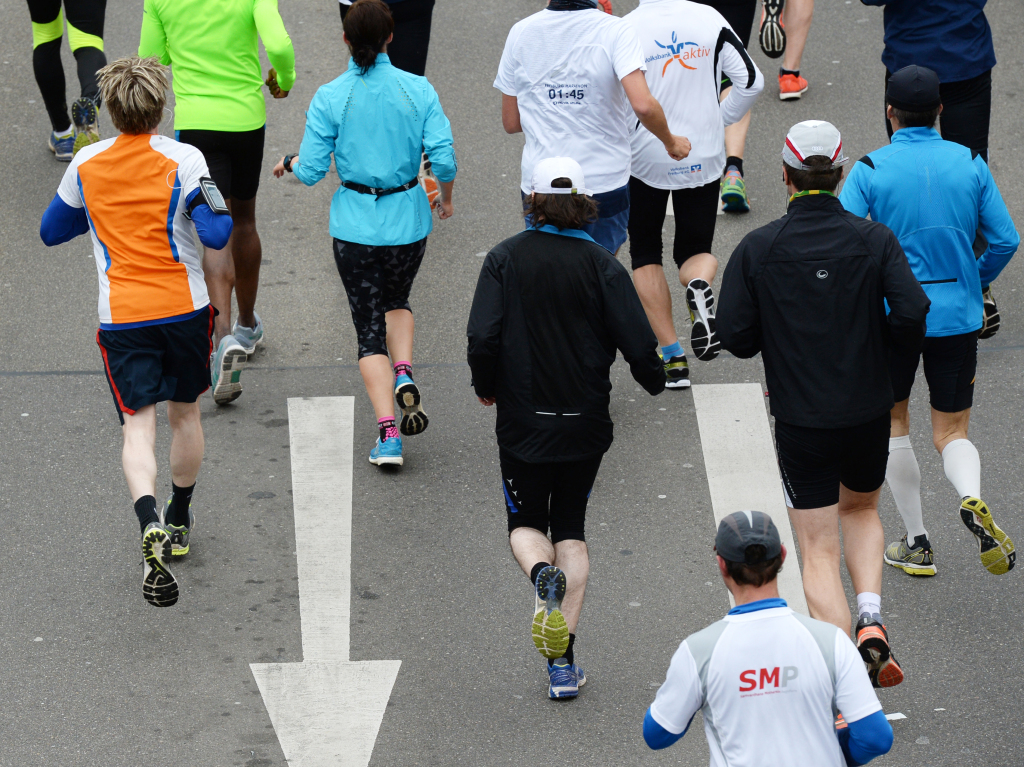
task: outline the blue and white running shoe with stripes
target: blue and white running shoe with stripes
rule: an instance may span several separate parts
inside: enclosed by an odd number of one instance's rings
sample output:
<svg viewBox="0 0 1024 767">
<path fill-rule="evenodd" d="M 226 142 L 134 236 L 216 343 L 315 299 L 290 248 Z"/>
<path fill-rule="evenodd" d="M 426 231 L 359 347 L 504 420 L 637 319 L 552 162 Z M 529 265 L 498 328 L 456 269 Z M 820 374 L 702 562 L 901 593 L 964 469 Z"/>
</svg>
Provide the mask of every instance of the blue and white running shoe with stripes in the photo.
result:
<svg viewBox="0 0 1024 767">
<path fill-rule="evenodd" d="M 549 699 L 564 699 L 577 697 L 579 693 L 579 688 L 585 684 L 586 678 L 582 669 L 575 663 L 570 664 L 567 659 L 563 657 L 555 660 L 548 665 L 549 681 Z"/>
<path fill-rule="evenodd" d="M 73 131 L 65 136 L 60 136 L 52 131 L 48 140 L 48 148 L 54 153 L 57 160 L 61 162 L 69 162 L 73 159 L 74 153 L 75 135 Z"/>
</svg>

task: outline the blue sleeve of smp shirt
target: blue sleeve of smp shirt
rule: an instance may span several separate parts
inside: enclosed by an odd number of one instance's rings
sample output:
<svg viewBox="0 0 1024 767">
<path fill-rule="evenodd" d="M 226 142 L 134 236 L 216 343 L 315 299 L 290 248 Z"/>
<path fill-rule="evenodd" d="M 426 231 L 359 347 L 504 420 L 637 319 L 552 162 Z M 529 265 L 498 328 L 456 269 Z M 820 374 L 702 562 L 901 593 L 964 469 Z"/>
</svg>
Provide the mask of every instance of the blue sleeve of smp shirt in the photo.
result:
<svg viewBox="0 0 1024 767">
<path fill-rule="evenodd" d="M 876 757 L 888 753 L 893 743 L 893 730 L 883 711 L 879 710 L 868 716 L 854 722 L 849 722 L 847 727 L 836 732 L 848 767 L 854 767 L 867 764 Z"/>
<path fill-rule="evenodd" d="M 670 732 L 657 723 L 652 716 L 650 709 L 648 709 L 643 722 L 643 736 L 645 741 L 650 748 L 656 750 L 667 748 L 682 738 L 688 730 L 689 724 L 680 734 L 674 734 Z"/>
</svg>

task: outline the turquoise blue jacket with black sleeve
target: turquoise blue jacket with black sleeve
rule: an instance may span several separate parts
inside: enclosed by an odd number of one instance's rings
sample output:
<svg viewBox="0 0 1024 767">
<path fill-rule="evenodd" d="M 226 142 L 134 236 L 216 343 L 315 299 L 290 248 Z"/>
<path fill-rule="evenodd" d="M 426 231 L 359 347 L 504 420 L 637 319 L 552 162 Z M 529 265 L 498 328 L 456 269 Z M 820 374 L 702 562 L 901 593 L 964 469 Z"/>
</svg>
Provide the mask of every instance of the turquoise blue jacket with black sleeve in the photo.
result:
<svg viewBox="0 0 1024 767">
<path fill-rule="evenodd" d="M 450 124 L 428 79 L 395 68 L 384 53 L 378 54 L 375 65 L 364 72 L 351 61 L 346 73 L 319 88 L 307 110 L 305 132 L 293 173 L 306 185 L 314 185 L 330 170 L 332 153 L 339 179 L 377 189 L 393 189 L 416 179 L 423 151 L 429 156 L 434 174 L 442 183 L 454 180 L 457 169 Z M 339 186 L 332 199 L 330 214 L 330 234 L 338 240 L 376 246 L 411 244 L 426 237 L 432 230 L 432 212 L 424 189 L 418 184 L 408 190 L 380 197 Z"/>
<path fill-rule="evenodd" d="M 897 236 L 914 274 L 932 302 L 927 319 L 927 337 L 959 335 L 981 329 L 983 317 L 982 292 L 997 277 L 1019 247 L 1020 238 L 985 161 L 964 146 L 943 140 L 934 129 L 915 127 L 895 131 L 891 144 L 872 152 L 854 164 L 838 198 L 848 211 L 884 224 Z M 988 244 L 980 258 L 974 257 L 973 244 L 979 229 Z"/>
</svg>

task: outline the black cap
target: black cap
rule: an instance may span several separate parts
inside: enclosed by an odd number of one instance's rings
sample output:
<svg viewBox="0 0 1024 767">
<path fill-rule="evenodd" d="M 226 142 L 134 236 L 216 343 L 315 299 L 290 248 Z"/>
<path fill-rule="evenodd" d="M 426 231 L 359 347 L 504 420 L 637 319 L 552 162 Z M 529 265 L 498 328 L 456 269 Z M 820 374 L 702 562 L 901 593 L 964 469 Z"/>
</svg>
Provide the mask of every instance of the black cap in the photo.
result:
<svg viewBox="0 0 1024 767">
<path fill-rule="evenodd" d="M 715 541 L 715 549 L 722 558 L 731 562 L 754 564 L 775 558 L 781 553 L 782 546 L 779 532 L 770 516 L 760 511 L 740 511 L 727 516 L 720 522 Z M 766 553 L 762 556 L 751 551 L 748 557 L 748 547 L 758 545 L 764 547 Z"/>
<path fill-rule="evenodd" d="M 941 106 L 940 85 L 938 75 L 931 69 L 916 65 L 910 65 L 899 70 L 891 76 L 886 89 L 886 102 L 896 108 L 911 112 L 927 112 Z"/>
</svg>

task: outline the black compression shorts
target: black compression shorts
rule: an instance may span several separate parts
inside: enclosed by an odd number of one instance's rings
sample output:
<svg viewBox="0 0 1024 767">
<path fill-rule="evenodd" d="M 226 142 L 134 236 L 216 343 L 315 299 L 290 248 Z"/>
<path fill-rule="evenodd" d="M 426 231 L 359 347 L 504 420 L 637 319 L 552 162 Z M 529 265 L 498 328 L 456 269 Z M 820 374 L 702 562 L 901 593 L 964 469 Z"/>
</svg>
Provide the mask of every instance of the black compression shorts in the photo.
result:
<svg viewBox="0 0 1024 767">
<path fill-rule="evenodd" d="M 203 153 L 212 178 L 223 196 L 245 202 L 256 197 L 259 185 L 264 151 L 265 130 L 264 126 L 254 130 L 239 132 L 185 129 L 176 132 L 176 140 L 194 146 Z"/>
<path fill-rule="evenodd" d="M 972 406 L 977 361 L 978 331 L 966 334 L 925 338 L 922 353 L 907 354 L 894 350 L 890 359 L 890 374 L 896 403 L 909 398 L 920 359 L 924 358 L 924 373 L 928 386 L 931 406 L 937 411 L 951 413 L 961 412 Z"/>
<path fill-rule="evenodd" d="M 124 424 L 124 413 L 131 415 L 145 406 L 168 400 L 185 403 L 195 402 L 211 385 L 210 358 L 213 351 L 212 336 L 214 318 L 218 311 L 210 305 L 189 319 L 134 328 L 97 331 L 97 339 L 104 365 L 104 372 L 113 397 L 120 421 Z"/>
<path fill-rule="evenodd" d="M 795 426 L 776 420 L 775 435 L 779 462 L 788 506 L 795 509 L 818 509 L 839 503 L 840 483 L 854 492 L 867 493 L 877 490 L 885 480 L 890 430 L 890 416 L 888 412 L 865 424 L 844 428 L 822 429 Z"/>
<path fill-rule="evenodd" d="M 409 296 L 424 254 L 427 237 L 413 243 L 395 246 L 372 246 L 333 239 L 333 245 L 336 264 L 347 293 L 358 340 L 358 358 L 378 354 L 387 355 L 385 313 L 402 308 L 411 311 Z"/>
<path fill-rule="evenodd" d="M 720 182 L 716 180 L 699 187 L 671 191 L 675 223 L 675 234 L 673 256 L 676 265 L 680 266 L 693 255 L 711 252 L 718 211 Z M 670 191 L 649 186 L 636 177 L 631 177 L 629 186 L 631 203 L 628 227 L 632 269 L 654 264 L 661 265 L 663 252 L 662 233 Z"/>
<path fill-rule="evenodd" d="M 590 495 L 603 456 L 577 461 L 546 463 L 528 463 L 517 459 L 501 449 L 499 454 L 509 533 L 520 527 L 530 527 L 546 535 L 549 529 L 552 543 L 567 540 L 585 541 L 585 515 Z"/>
</svg>

